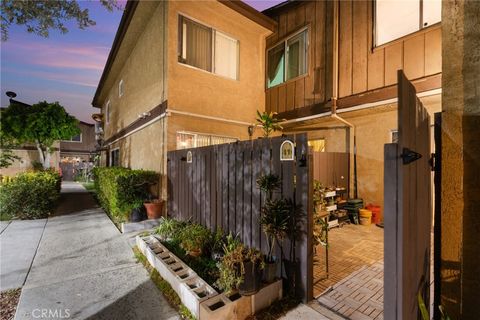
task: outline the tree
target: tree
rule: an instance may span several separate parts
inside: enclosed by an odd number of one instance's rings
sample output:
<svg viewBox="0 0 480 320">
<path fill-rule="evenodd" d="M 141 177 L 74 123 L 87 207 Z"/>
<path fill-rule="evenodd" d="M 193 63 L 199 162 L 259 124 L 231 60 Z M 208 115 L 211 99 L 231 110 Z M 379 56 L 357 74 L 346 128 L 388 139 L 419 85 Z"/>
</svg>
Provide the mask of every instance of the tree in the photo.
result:
<svg viewBox="0 0 480 320">
<path fill-rule="evenodd" d="M 62 33 L 67 33 L 68 29 L 64 23 L 70 20 L 76 20 L 78 28 L 83 29 L 96 24 L 90 17 L 88 9 L 82 9 L 77 0 L 60 0 L 56 1 L 48 0 L 30 0 L 26 1 L 12 0 L 2 0 L 0 3 L 1 19 L 1 27 L 2 41 L 8 40 L 8 29 L 12 24 L 25 25 L 28 32 L 36 34 L 48 38 L 50 29 L 57 29 Z M 100 3 L 109 11 L 120 8 L 117 4 L 117 0 L 100 0 Z"/>
<path fill-rule="evenodd" d="M 51 149 L 55 141 L 62 140 L 67 140 L 80 133 L 78 126 L 78 120 L 74 117 L 68 114 L 62 106 L 58 102 L 52 103 L 48 103 L 45 101 L 30 106 L 23 104 L 15 103 L 11 103 L 9 107 L 3 110 L 1 114 L 1 131 L 0 135 L 9 141 L 13 141 L 17 144 L 30 143 L 34 144 L 39 152 L 40 160 L 44 168 L 49 168 Z"/>
</svg>

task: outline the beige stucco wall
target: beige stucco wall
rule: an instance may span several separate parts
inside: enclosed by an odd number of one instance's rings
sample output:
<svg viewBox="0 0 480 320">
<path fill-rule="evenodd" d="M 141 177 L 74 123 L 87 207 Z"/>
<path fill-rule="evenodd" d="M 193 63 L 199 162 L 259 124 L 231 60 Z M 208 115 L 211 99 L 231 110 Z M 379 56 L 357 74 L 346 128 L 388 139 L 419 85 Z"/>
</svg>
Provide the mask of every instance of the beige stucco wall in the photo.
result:
<svg viewBox="0 0 480 320">
<path fill-rule="evenodd" d="M 162 177 L 158 186 L 158 190 L 163 190 L 164 176 L 166 172 L 166 159 L 164 155 L 166 151 L 166 137 L 167 119 L 163 118 L 149 126 L 126 137 L 114 143 L 110 147 L 110 151 L 119 147 L 120 159 L 120 165 L 123 167 L 127 167 L 133 169 L 139 169 L 152 170 L 160 173 Z"/>
<path fill-rule="evenodd" d="M 166 89 L 164 81 L 164 46 L 163 36 L 166 31 L 164 27 L 164 12 L 167 2 L 159 1 L 141 1 L 138 5 L 120 49 L 110 71 L 99 99 L 103 115 L 107 101 L 110 101 L 110 118 L 108 123 L 104 120 L 105 139 L 138 119 L 139 114 L 147 112 L 163 102 L 166 98 Z M 124 95 L 119 98 L 118 85 L 123 79 Z"/>
<path fill-rule="evenodd" d="M 391 104 L 364 110 L 338 114 L 355 126 L 357 147 L 357 172 L 358 196 L 364 199 L 365 204 L 371 203 L 380 204 L 383 209 L 384 185 L 384 144 L 391 142 L 391 130 L 397 130 L 397 104 Z M 349 152 L 348 140 L 346 135 L 348 131 L 342 128 L 336 129 L 309 131 L 309 139 L 325 138 L 326 142 L 326 152 Z M 441 111 L 441 99 L 440 95 L 421 98 L 431 117 L 431 124 L 433 125 L 433 113 Z M 353 158 L 351 158 L 351 164 L 350 168 L 351 174 L 351 189 L 353 193 Z M 327 122 L 331 126 L 336 126 L 343 125 L 339 122 L 334 122 L 330 119 L 326 119 L 322 122 Z M 433 153 L 433 126 L 431 134 L 432 151 Z M 350 148 L 353 144 L 353 137 L 350 137 Z M 324 126 L 320 120 L 317 126 Z"/>
<path fill-rule="evenodd" d="M 20 160 L 15 160 L 12 165 L 7 168 L 0 168 L 0 175 L 9 176 L 13 176 L 19 173 L 32 169 L 32 162 L 40 161 L 39 154 L 37 150 L 14 150 L 15 154 L 20 157 Z M 57 151 L 52 152 L 50 158 L 50 167 L 52 168 L 59 169 L 60 155 L 58 151 L 58 142 L 54 146 Z"/>
<path fill-rule="evenodd" d="M 187 111 L 193 113 L 253 123 L 257 109 L 263 111 L 265 107 L 265 92 L 264 81 L 265 59 L 265 37 L 269 31 L 222 4 L 216 1 L 174 1 L 169 3 L 168 34 L 168 109 Z M 202 23 L 227 34 L 239 41 L 240 52 L 238 80 L 229 79 L 179 63 L 177 58 L 178 36 L 178 17 L 179 13 L 194 19 Z M 190 122 L 185 130 L 198 131 L 194 122 Z"/>
</svg>

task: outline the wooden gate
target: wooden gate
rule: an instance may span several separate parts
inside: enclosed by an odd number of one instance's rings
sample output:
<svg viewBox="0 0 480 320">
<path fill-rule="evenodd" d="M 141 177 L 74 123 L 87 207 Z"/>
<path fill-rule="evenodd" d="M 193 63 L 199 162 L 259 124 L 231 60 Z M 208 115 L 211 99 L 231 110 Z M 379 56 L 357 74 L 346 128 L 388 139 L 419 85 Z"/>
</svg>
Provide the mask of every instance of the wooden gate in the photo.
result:
<svg viewBox="0 0 480 320">
<path fill-rule="evenodd" d="M 398 126 L 399 138 L 398 143 L 386 144 L 385 149 L 384 194 L 385 214 L 384 218 L 385 232 L 384 261 L 385 265 L 384 288 L 384 319 L 420 319 L 418 304 L 417 295 L 420 292 L 428 309 L 429 303 L 429 290 L 432 207 L 431 190 L 431 171 L 429 162 L 431 150 L 430 145 L 430 122 L 428 113 L 418 98 L 414 87 L 401 70 L 398 70 Z"/>
</svg>

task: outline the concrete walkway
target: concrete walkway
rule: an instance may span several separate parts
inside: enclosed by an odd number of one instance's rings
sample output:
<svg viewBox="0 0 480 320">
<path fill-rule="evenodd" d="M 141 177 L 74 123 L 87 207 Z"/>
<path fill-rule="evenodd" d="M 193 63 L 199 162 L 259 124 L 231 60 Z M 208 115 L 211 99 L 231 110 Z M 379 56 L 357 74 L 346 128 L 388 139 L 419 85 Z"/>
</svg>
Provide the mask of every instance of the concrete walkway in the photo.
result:
<svg viewBox="0 0 480 320">
<path fill-rule="evenodd" d="M 95 206 L 95 202 L 82 186 L 76 183 L 62 183 L 62 198 L 56 215 L 47 220 L 36 255 L 22 291 L 15 319 L 56 318 L 83 319 L 179 319 L 178 315 L 156 288 L 141 264 L 136 263 L 131 249 L 124 238 L 103 211 Z M 8 231 L 12 226 L 8 226 L 1 236 Z"/>
</svg>

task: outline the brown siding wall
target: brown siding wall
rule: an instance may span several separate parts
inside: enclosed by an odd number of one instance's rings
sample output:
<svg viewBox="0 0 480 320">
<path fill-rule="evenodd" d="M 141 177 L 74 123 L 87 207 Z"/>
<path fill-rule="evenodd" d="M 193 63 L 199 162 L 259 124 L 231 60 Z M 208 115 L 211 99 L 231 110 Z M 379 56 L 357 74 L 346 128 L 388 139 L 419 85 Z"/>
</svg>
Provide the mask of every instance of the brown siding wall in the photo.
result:
<svg viewBox="0 0 480 320">
<path fill-rule="evenodd" d="M 338 97 L 343 98 L 396 84 L 396 71 L 402 68 L 409 79 L 418 79 L 441 73 L 441 28 L 439 24 L 435 25 L 376 48 L 374 48 L 373 25 L 373 0 L 347 0 L 338 2 L 339 20 L 339 62 Z M 309 28 L 309 47 L 308 72 L 306 76 L 282 84 L 266 90 L 266 109 L 280 113 L 299 109 L 328 101 L 332 96 L 333 55 L 332 51 L 333 37 L 333 1 L 308 1 L 280 12 L 274 18 L 278 23 L 278 31 L 267 39 L 267 50 L 290 34 L 306 26 Z M 303 116 L 317 112 L 298 112 Z M 435 89 L 432 87 L 425 90 Z"/>
<path fill-rule="evenodd" d="M 332 6 L 331 2 L 318 1 L 308 1 L 292 9 L 280 13 L 277 17 L 273 17 L 278 23 L 278 31 L 267 38 L 267 49 L 274 46 L 288 36 L 305 27 L 308 28 L 309 49 L 308 70 L 307 74 L 302 77 L 288 81 L 284 83 L 266 90 L 266 106 L 268 111 L 285 112 L 324 102 L 331 96 L 331 85 L 326 85 L 331 82 L 331 65 L 326 64 L 331 48 L 332 42 L 330 29 L 331 23 L 331 14 Z"/>
</svg>

